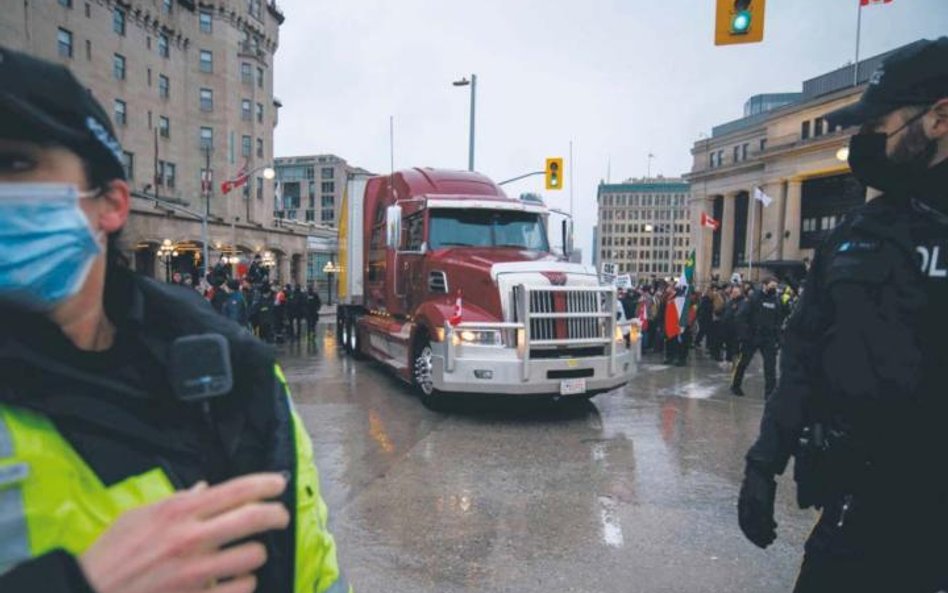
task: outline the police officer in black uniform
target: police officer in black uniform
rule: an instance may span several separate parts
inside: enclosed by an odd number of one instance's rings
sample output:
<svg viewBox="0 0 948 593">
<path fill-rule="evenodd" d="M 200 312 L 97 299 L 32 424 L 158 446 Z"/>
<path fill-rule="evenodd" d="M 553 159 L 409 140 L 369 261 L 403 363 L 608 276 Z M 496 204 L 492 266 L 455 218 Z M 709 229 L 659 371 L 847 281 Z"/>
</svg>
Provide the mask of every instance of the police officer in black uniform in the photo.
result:
<svg viewBox="0 0 948 593">
<path fill-rule="evenodd" d="M 889 57 L 872 77 L 860 102 L 827 116 L 832 126 L 862 126 L 851 140 L 849 162 L 856 177 L 883 194 L 851 212 L 816 252 L 802 299 L 789 322 L 783 348 L 781 382 L 765 409 L 759 438 L 746 455 L 747 466 L 738 506 L 741 529 L 754 544 L 766 548 L 776 537 L 774 516 L 775 475 L 780 474 L 794 454 L 798 504 L 822 509 L 822 516 L 810 536 L 795 591 L 881 591 L 907 593 L 948 590 L 948 477 L 945 467 L 948 414 L 948 354 L 943 333 L 948 324 L 948 37 L 921 42 Z"/>
<path fill-rule="evenodd" d="M 745 372 L 755 353 L 759 350 L 763 359 L 765 382 L 765 397 L 769 397 L 776 385 L 776 372 L 777 342 L 783 321 L 782 306 L 777 291 L 777 282 L 775 278 L 769 277 L 762 282 L 762 291 L 755 291 L 739 310 L 737 322 L 742 341 L 741 352 L 732 376 L 731 393 L 737 396 L 743 396 L 742 384 Z"/>
</svg>

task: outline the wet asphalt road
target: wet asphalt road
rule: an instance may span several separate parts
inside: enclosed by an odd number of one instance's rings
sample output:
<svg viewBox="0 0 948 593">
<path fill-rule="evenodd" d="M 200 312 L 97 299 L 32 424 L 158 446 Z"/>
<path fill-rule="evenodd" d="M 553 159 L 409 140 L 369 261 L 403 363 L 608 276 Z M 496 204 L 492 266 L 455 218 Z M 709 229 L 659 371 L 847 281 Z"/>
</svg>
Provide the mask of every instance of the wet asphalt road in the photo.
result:
<svg viewBox="0 0 948 593">
<path fill-rule="evenodd" d="M 817 515 L 794 507 L 791 471 L 779 479 L 777 507 L 778 541 L 764 552 L 744 540 L 737 527 L 736 504 L 745 451 L 754 438 L 763 406 L 760 359 L 749 368 L 743 400 L 727 393 L 728 374 L 699 354 L 684 368 L 662 366 L 658 358 L 647 356 L 636 380 L 625 388 L 599 395 L 590 402 L 520 404 L 508 401 L 466 402 L 443 414 L 426 410 L 409 389 L 378 364 L 350 359 L 338 351 L 328 325 L 316 346 L 283 346 L 280 356 L 299 411 L 313 437 L 322 484 L 343 566 L 358 592 L 399 591 L 417 593 L 490 592 L 789 592 L 802 556 L 802 544 Z"/>
</svg>

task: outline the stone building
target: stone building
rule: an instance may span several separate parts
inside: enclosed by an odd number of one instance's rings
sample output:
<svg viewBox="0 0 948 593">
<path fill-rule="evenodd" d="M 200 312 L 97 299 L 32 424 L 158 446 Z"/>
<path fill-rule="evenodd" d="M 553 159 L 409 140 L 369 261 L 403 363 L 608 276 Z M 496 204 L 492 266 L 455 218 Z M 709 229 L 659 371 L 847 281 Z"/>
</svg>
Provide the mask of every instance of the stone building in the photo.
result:
<svg viewBox="0 0 948 593">
<path fill-rule="evenodd" d="M 618 265 L 618 274 L 630 274 L 634 280 L 640 282 L 662 277 L 679 276 L 690 251 L 690 240 L 689 184 L 681 179 L 659 178 L 631 179 L 619 184 L 601 183 L 598 190 L 598 215 L 594 261 L 598 263 L 613 263 Z"/>
<path fill-rule="evenodd" d="M 144 273 L 161 276 L 167 268 L 190 273 L 197 279 L 202 265 L 202 221 L 207 213 L 210 256 L 213 264 L 222 254 L 245 262 L 255 252 L 267 253 L 279 279 L 302 281 L 309 230 L 281 226 L 273 220 L 273 184 L 262 175 L 273 162 L 273 132 L 278 120 L 279 101 L 273 96 L 273 61 L 283 15 L 274 0 L 46 0 L 39 2 L 9 2 L 0 13 L 0 37 L 4 45 L 68 66 L 110 113 L 125 154 L 126 168 L 133 193 L 133 213 L 122 237 L 134 267 Z M 220 182 L 235 177 L 242 168 L 251 173 L 245 187 L 223 195 Z M 160 258 L 159 246 L 169 239 L 178 255 Z M 202 179 L 207 179 L 208 193 L 202 192 Z"/>
<path fill-rule="evenodd" d="M 802 93 L 758 96 L 745 106 L 745 117 L 714 127 L 711 136 L 697 140 L 692 148 L 693 168 L 688 176 L 693 197 L 691 212 L 691 240 L 696 249 L 696 278 L 701 284 L 715 277 L 726 281 L 735 271 L 745 278 L 760 279 L 761 268 L 802 270 L 813 256 L 814 248 L 851 208 L 867 201 L 867 191 L 852 175 L 846 161 L 851 130 L 830 129 L 824 115 L 858 100 L 873 73 L 888 53 L 859 62 L 858 84 L 854 85 L 854 68 L 850 65 L 803 82 Z M 699 224 L 703 212 L 722 223 L 716 232 Z M 756 188 L 772 200 L 769 206 L 753 198 Z"/>
</svg>

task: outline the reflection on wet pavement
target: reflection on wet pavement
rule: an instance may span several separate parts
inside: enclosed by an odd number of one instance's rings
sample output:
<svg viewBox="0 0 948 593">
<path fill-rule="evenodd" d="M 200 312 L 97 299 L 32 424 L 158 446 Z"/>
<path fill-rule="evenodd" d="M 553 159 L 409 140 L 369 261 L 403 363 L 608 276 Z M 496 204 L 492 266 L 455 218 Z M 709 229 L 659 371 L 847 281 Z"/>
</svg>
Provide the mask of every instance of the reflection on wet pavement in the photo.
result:
<svg viewBox="0 0 948 593">
<path fill-rule="evenodd" d="M 744 388 L 750 396 L 739 400 L 727 394 L 727 374 L 701 357 L 684 368 L 651 364 L 648 358 L 634 384 L 583 402 L 465 400 L 444 413 L 427 411 L 409 389 L 380 366 L 341 355 L 327 326 L 326 335 L 314 346 L 283 346 L 281 357 L 298 409 L 314 439 L 323 488 L 344 566 L 359 591 L 459 592 L 463 591 L 578 592 L 676 591 L 765 592 L 790 590 L 802 552 L 802 544 L 815 516 L 794 507 L 792 479 L 782 477 L 778 501 L 779 540 L 762 552 L 744 540 L 736 525 L 736 499 L 746 450 L 755 435 L 763 405 L 759 365 L 752 365 Z"/>
</svg>

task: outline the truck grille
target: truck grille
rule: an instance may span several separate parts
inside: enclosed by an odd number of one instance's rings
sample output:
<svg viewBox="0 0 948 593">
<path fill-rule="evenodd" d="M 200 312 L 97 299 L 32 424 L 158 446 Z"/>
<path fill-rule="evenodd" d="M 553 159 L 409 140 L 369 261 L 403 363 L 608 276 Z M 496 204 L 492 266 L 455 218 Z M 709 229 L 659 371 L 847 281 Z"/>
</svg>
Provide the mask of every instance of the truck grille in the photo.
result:
<svg viewBox="0 0 948 593">
<path fill-rule="evenodd" d="M 554 291 L 539 289 L 530 289 L 529 300 L 530 313 L 566 313 L 579 314 L 583 313 L 596 314 L 601 312 L 600 295 L 594 292 L 578 291 Z M 571 340 L 598 339 L 602 337 L 602 327 L 597 317 L 588 318 L 556 319 L 530 319 L 530 333 L 532 338 L 538 340 Z M 521 287 L 514 287 L 515 310 L 517 321 L 523 318 L 519 310 L 521 299 Z"/>
</svg>

